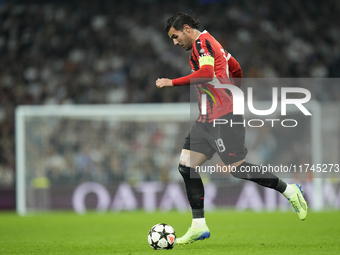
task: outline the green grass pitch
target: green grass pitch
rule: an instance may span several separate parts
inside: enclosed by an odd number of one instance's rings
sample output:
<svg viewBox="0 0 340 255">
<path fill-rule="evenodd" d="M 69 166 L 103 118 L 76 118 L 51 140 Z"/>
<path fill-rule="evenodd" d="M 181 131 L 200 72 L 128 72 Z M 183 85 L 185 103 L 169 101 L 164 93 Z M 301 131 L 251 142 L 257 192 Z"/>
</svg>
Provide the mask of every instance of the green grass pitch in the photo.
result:
<svg viewBox="0 0 340 255">
<path fill-rule="evenodd" d="M 231 210 L 219 210 L 212 212 L 207 212 L 206 217 L 212 236 L 206 240 L 197 242 L 184 246 L 175 246 L 173 250 L 165 250 L 155 251 L 150 248 L 147 242 L 147 233 L 152 226 L 157 223 L 167 223 L 175 228 L 177 236 L 184 234 L 191 222 L 191 212 L 182 213 L 174 211 L 168 212 L 145 213 L 141 211 L 99 214 L 91 212 L 81 216 L 71 212 L 61 212 L 45 214 L 40 214 L 23 217 L 18 216 L 14 213 L 0 213 L 0 254 L 4 255 L 11 254 L 93 254 L 97 255 L 104 254 L 212 254 L 268 254 L 272 255 L 279 254 L 340 254 L 340 211 L 317 213 L 310 212 L 305 222 L 300 221 L 295 213 L 291 212 L 284 213 L 278 212 L 269 213 L 239 212 Z"/>
</svg>

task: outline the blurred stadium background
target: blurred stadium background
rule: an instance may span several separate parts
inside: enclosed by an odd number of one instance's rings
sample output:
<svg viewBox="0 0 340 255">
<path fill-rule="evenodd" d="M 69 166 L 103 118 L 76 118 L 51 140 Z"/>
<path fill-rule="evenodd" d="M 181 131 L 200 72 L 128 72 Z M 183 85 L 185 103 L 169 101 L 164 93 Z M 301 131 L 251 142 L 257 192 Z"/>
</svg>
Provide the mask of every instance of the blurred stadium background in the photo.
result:
<svg viewBox="0 0 340 255">
<path fill-rule="evenodd" d="M 285 77 L 332 78 L 340 77 L 340 25 L 340 2 L 336 0 L 311 1 L 229 0 L 172 1 L 152 0 L 108 1 L 12 1 L 0 0 L 0 210 L 14 210 L 16 206 L 16 167 L 15 108 L 22 105 L 90 105 L 135 104 L 146 105 L 152 103 L 188 103 L 190 91 L 188 87 L 159 91 L 154 84 L 157 77 L 177 77 L 190 73 L 186 53 L 181 49 L 173 46 L 163 29 L 165 20 L 174 13 L 181 11 L 197 16 L 202 22 L 202 29 L 208 29 L 240 63 L 246 78 L 281 78 Z M 177 172 L 177 161 L 184 137 L 190 127 L 185 121 L 145 123 L 141 122 L 102 120 L 71 118 L 46 117 L 27 119 L 25 132 L 26 178 L 26 198 L 30 208 L 39 210 L 68 209 L 84 212 L 85 208 L 94 208 L 99 206 L 99 210 L 168 209 L 187 210 L 187 206 L 180 176 Z M 247 140 L 251 157 L 259 163 L 288 164 L 312 163 L 310 137 L 313 127 L 305 123 L 307 131 L 292 134 L 278 130 L 264 128 L 254 133 L 249 129 Z M 288 209 L 287 203 L 272 193 L 230 178 L 222 180 L 207 180 L 208 207 L 235 207 L 241 210 L 247 209 L 262 210 Z M 327 151 L 322 163 L 339 163 L 340 119 L 339 110 L 340 88 L 335 81 L 328 86 L 316 86 L 308 87 L 314 97 L 321 105 L 323 126 L 320 135 Z M 328 195 L 323 208 L 340 208 L 339 179 L 323 179 L 323 192 Z M 254 97 L 259 100 L 268 100 L 268 91 L 258 89 Z M 310 178 L 301 180 L 311 195 L 314 189 Z M 75 202 L 83 199 L 83 205 Z"/>
</svg>

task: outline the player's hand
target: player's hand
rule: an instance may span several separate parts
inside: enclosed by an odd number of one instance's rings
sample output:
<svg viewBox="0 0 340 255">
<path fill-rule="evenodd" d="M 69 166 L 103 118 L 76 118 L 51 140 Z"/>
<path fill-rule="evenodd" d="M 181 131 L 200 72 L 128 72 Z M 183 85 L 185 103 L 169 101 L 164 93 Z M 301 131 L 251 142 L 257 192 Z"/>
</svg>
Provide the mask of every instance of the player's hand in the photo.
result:
<svg viewBox="0 0 340 255">
<path fill-rule="evenodd" d="M 156 84 L 157 88 L 169 87 L 173 87 L 172 81 L 171 79 L 163 78 L 159 78 L 156 80 Z"/>
</svg>

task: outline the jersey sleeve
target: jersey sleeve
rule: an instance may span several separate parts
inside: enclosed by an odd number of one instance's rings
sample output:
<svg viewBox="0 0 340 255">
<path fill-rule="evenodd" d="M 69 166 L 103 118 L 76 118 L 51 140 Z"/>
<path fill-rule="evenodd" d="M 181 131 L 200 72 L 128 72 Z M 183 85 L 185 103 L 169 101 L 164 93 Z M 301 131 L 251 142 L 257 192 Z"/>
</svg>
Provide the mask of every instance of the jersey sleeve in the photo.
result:
<svg viewBox="0 0 340 255">
<path fill-rule="evenodd" d="M 214 67 L 215 61 L 214 56 L 215 58 L 215 56 L 211 43 L 206 39 L 201 39 L 203 40 L 198 39 L 195 43 L 196 48 L 198 57 L 199 67 L 201 67 L 204 65 L 210 65 Z"/>
<path fill-rule="evenodd" d="M 230 76 L 232 79 L 232 83 L 238 87 L 241 87 L 242 77 L 243 77 L 242 70 L 240 65 L 236 60 L 232 55 L 228 61 L 229 70 Z"/>
<path fill-rule="evenodd" d="M 214 67 L 210 65 L 203 65 L 200 69 L 196 71 L 189 75 L 175 79 L 172 80 L 172 82 L 173 86 L 177 86 L 190 85 L 190 79 L 202 79 L 202 82 L 208 82 L 212 80 L 214 76 Z"/>
</svg>

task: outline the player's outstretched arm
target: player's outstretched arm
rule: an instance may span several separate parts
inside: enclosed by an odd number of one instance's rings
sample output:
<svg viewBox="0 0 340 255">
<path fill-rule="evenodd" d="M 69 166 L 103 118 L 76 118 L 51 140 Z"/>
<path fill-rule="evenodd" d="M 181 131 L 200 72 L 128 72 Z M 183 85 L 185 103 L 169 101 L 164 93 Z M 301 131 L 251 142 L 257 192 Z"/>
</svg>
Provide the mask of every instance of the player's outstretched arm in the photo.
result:
<svg viewBox="0 0 340 255">
<path fill-rule="evenodd" d="M 189 75 L 175 79 L 172 82 L 174 86 L 180 86 L 187 85 L 191 85 L 191 79 L 196 79 L 198 82 L 198 79 L 200 79 L 199 82 L 209 82 L 213 80 L 214 76 L 214 66 L 210 65 L 202 65 L 199 70 L 196 71 Z"/>
<path fill-rule="evenodd" d="M 157 88 L 169 87 L 173 87 L 173 84 L 171 79 L 163 78 L 159 78 L 156 80 L 156 84 Z"/>
</svg>

